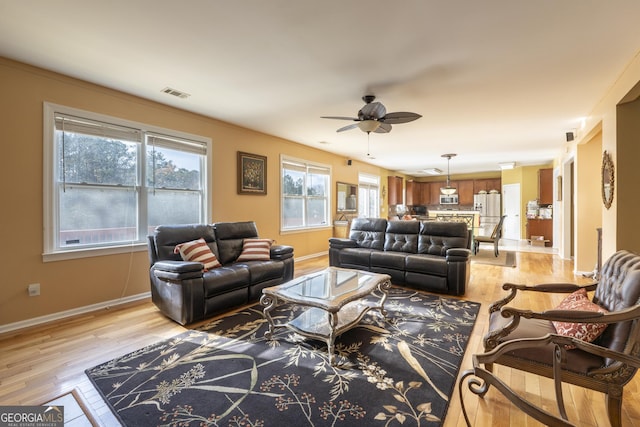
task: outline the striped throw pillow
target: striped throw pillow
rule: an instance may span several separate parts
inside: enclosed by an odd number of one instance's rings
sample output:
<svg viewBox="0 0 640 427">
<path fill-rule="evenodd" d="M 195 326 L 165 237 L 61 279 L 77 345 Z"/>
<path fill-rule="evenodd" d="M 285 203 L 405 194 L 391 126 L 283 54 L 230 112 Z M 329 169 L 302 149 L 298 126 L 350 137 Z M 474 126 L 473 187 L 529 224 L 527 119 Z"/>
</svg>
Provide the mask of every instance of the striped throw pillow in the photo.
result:
<svg viewBox="0 0 640 427">
<path fill-rule="evenodd" d="M 179 244 L 174 249 L 174 253 L 180 253 L 182 259 L 186 261 L 201 262 L 204 266 L 204 270 L 206 271 L 217 268 L 222 267 L 220 263 L 209 247 L 204 239 L 200 237 L 200 239 Z"/>
<path fill-rule="evenodd" d="M 236 262 L 248 261 L 253 260 L 270 260 L 270 248 L 273 243 L 273 239 L 243 239 L 243 249 L 240 255 L 236 260 Z"/>
</svg>

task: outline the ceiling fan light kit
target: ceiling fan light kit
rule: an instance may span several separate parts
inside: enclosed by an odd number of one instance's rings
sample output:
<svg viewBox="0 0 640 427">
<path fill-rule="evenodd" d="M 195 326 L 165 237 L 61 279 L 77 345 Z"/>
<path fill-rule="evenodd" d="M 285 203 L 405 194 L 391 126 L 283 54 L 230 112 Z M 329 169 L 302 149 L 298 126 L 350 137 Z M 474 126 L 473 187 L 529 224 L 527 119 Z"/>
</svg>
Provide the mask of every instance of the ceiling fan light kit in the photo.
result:
<svg viewBox="0 0 640 427">
<path fill-rule="evenodd" d="M 373 132 L 378 133 L 386 133 L 390 132 L 392 128 L 392 124 L 401 124 L 410 122 L 422 117 L 420 114 L 409 112 L 399 112 L 387 113 L 386 108 L 381 102 L 374 102 L 376 96 L 372 95 L 366 95 L 362 97 L 365 104 L 358 112 L 357 117 L 331 116 L 322 116 L 321 118 L 355 121 L 356 123 L 339 128 L 336 132 L 340 132 L 356 128 L 356 127 L 367 133 Z"/>
<path fill-rule="evenodd" d="M 366 120 L 358 122 L 357 126 L 363 131 L 368 133 L 373 132 L 374 132 L 379 128 L 381 123 L 375 120 Z"/>
<path fill-rule="evenodd" d="M 447 175 L 446 186 L 440 188 L 441 194 L 446 195 L 451 195 L 455 194 L 457 190 L 456 188 L 451 186 L 450 183 L 450 166 L 449 166 L 451 158 L 456 156 L 456 154 L 444 154 L 440 157 L 447 158 Z"/>
</svg>

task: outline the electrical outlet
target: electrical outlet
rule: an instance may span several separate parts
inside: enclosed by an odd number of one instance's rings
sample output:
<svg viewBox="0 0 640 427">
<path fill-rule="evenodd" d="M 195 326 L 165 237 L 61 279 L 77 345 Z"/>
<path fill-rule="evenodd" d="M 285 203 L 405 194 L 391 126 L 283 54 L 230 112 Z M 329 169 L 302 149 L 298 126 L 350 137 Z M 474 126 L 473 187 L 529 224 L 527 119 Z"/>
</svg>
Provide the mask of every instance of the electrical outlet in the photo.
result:
<svg viewBox="0 0 640 427">
<path fill-rule="evenodd" d="M 36 296 L 40 295 L 40 283 L 34 283 L 28 285 L 28 290 L 29 296 Z"/>
</svg>

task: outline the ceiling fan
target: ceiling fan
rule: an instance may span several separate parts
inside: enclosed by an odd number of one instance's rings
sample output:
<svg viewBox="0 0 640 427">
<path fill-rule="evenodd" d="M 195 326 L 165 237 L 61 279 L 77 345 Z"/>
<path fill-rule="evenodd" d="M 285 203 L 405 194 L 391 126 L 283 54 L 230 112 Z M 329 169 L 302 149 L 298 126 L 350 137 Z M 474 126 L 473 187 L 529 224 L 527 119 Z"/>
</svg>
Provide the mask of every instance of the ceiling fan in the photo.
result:
<svg viewBox="0 0 640 427">
<path fill-rule="evenodd" d="M 337 129 L 337 133 L 359 127 L 363 132 L 388 133 L 392 128 L 391 124 L 400 124 L 410 122 L 422 117 L 420 114 L 409 112 L 397 112 L 387 113 L 384 105 L 379 102 L 374 102 L 376 96 L 372 95 L 366 95 L 362 97 L 366 104 L 358 111 L 357 118 L 353 117 L 333 116 L 322 116 L 321 118 L 355 121 L 357 122 Z"/>
</svg>

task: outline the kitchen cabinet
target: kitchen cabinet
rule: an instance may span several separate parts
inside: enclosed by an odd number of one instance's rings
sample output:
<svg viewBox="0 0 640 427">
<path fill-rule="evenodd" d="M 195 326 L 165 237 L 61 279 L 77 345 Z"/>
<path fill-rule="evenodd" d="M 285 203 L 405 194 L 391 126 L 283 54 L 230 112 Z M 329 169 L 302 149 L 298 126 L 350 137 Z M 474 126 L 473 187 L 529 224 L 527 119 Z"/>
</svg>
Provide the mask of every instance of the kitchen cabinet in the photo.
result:
<svg viewBox="0 0 640 427">
<path fill-rule="evenodd" d="M 427 205 L 430 203 L 431 197 L 431 187 L 430 183 L 426 182 L 421 182 L 420 184 L 419 182 L 420 196 L 420 201 L 419 205 Z"/>
<path fill-rule="evenodd" d="M 501 193 L 501 178 L 488 178 L 486 179 L 476 179 L 472 182 L 474 182 L 474 194 L 478 194 L 482 191 L 488 192 L 492 190 L 496 190 Z"/>
<path fill-rule="evenodd" d="M 430 183 L 426 182 L 407 181 L 405 191 L 406 205 L 411 206 L 421 206 L 430 204 L 430 194 L 431 196 L 430 187 Z"/>
<path fill-rule="evenodd" d="M 538 170 L 538 205 L 549 205 L 553 204 L 553 168 L 547 168 Z"/>
<path fill-rule="evenodd" d="M 446 183 L 444 182 L 430 182 L 430 205 L 439 205 L 440 203 L 440 189 L 441 187 L 446 185 Z"/>
<path fill-rule="evenodd" d="M 459 195 L 459 205 L 463 206 L 467 206 L 471 207 L 474 203 L 474 180 L 459 180 L 454 182 L 458 185 L 457 186 Z"/>
<path fill-rule="evenodd" d="M 388 176 L 388 205 L 394 205 L 403 204 L 403 178 L 395 176 Z"/>
<path fill-rule="evenodd" d="M 550 219 L 535 219 L 528 219 L 527 222 L 526 238 L 531 240 L 531 236 L 544 236 L 544 239 L 549 241 L 544 246 L 553 246 L 553 221 Z"/>
<path fill-rule="evenodd" d="M 412 206 L 419 204 L 419 197 L 419 183 L 415 182 L 411 180 L 407 180 L 405 189 L 406 193 L 406 206 Z"/>
</svg>

